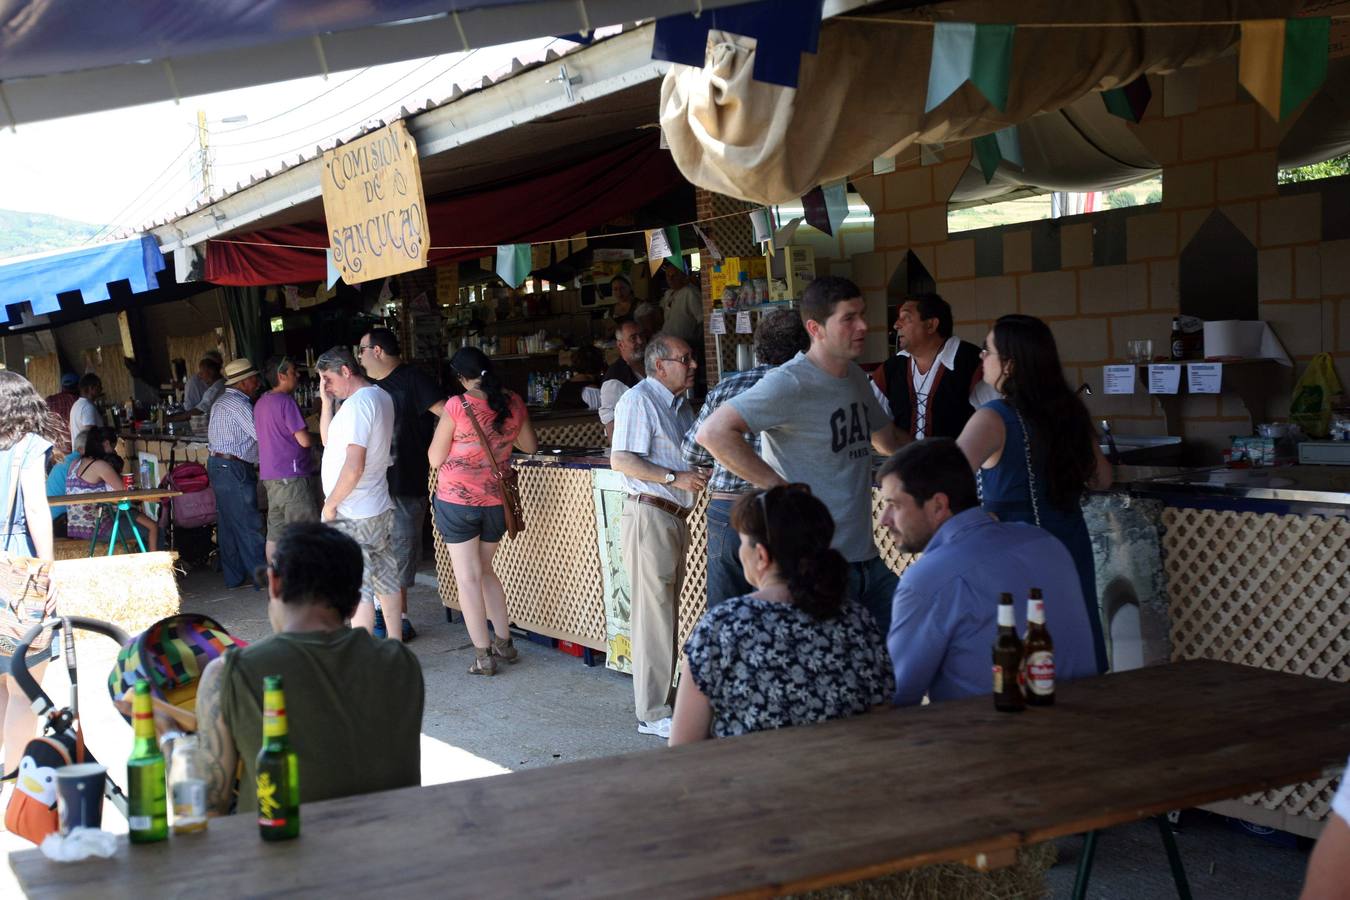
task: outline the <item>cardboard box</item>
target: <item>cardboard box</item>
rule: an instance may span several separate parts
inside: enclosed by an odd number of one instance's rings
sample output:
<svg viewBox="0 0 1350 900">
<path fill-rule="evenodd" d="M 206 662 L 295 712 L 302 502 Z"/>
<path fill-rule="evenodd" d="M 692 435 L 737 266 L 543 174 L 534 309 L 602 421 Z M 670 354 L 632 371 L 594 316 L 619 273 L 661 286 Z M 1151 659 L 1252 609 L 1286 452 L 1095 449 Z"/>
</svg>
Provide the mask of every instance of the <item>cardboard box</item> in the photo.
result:
<svg viewBox="0 0 1350 900">
<path fill-rule="evenodd" d="M 770 301 L 791 300 L 800 300 L 805 288 L 815 277 L 815 269 L 814 248 L 806 245 L 794 245 L 780 248 L 765 258 L 768 273 Z"/>
</svg>

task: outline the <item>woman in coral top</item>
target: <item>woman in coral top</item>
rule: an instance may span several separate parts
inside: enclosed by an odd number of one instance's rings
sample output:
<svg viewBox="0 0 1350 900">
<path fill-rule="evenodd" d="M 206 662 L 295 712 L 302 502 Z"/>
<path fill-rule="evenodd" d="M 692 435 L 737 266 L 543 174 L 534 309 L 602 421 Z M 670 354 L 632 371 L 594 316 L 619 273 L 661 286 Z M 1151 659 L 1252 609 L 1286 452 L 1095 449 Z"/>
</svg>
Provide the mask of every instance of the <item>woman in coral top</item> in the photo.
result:
<svg viewBox="0 0 1350 900">
<path fill-rule="evenodd" d="M 438 472 L 433 516 L 441 537 L 449 547 L 461 608 L 477 656 L 469 674 L 494 675 L 498 658 L 513 663 L 519 657 L 511 639 L 503 586 L 492 568 L 492 560 L 506 527 L 501 498 L 492 475 L 490 452 L 500 468 L 508 466 L 513 445 L 530 454 L 538 448 L 523 398 L 502 386 L 488 357 L 475 347 L 460 348 L 451 359 L 451 366 L 465 393 L 448 400 L 428 451 L 430 466 Z M 474 416 L 491 446 L 485 449 L 469 416 Z M 489 619 L 496 637 L 488 636 Z"/>
</svg>

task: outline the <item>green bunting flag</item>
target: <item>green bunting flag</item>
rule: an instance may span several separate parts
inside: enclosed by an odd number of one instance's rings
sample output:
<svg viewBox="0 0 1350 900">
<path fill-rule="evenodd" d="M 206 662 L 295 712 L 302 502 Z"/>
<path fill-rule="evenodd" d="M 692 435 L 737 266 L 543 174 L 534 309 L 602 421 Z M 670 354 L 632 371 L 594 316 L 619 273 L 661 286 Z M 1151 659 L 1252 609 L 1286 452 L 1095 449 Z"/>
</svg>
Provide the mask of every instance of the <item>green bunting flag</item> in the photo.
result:
<svg viewBox="0 0 1350 900">
<path fill-rule="evenodd" d="M 940 23 L 935 23 L 925 113 L 932 111 L 968 80 L 1001 112 L 1007 109 L 1012 51 L 1015 26 L 1011 24 Z"/>
<path fill-rule="evenodd" d="M 1140 122 L 1151 99 L 1151 89 L 1146 76 L 1141 75 L 1128 84 L 1102 92 L 1102 97 L 1107 110 L 1113 115 L 1134 123 Z"/>
<path fill-rule="evenodd" d="M 1239 65 L 1239 81 L 1257 103 L 1278 121 L 1297 108 L 1321 87 L 1327 74 L 1330 22 L 1328 17 L 1245 21 L 1241 23 L 1241 41 Z"/>
<path fill-rule="evenodd" d="M 1016 126 L 1010 126 L 995 132 L 972 139 L 974 154 L 986 183 L 990 182 L 1000 163 L 1004 161 L 1019 167 L 1023 164 L 1019 139 Z"/>
<path fill-rule="evenodd" d="M 531 271 L 532 261 L 531 244 L 526 243 L 498 245 L 497 249 L 495 272 L 509 287 L 516 288 L 523 284 Z"/>
</svg>

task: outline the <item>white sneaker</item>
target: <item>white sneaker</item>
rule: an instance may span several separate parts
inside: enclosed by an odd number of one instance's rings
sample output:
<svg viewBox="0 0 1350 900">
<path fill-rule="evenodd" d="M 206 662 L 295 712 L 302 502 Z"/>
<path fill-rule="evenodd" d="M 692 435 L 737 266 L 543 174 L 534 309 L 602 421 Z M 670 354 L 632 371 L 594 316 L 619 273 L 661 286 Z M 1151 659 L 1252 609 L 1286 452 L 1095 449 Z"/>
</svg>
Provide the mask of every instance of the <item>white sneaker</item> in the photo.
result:
<svg viewBox="0 0 1350 900">
<path fill-rule="evenodd" d="M 671 731 L 671 725 L 672 721 L 671 717 L 665 717 L 661 719 L 653 721 L 639 721 L 637 727 L 638 733 L 657 736 L 663 739 L 669 739 Z"/>
</svg>

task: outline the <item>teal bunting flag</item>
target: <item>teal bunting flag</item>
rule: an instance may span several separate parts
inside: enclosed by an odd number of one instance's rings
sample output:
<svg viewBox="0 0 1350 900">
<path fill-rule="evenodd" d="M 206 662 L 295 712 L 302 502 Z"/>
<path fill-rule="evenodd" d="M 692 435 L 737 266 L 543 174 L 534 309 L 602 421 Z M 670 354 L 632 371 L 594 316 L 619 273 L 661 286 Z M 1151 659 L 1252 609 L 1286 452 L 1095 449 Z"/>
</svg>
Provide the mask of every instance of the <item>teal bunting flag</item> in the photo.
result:
<svg viewBox="0 0 1350 900">
<path fill-rule="evenodd" d="M 996 132 L 978 137 L 971 141 L 975 156 L 986 183 L 990 182 L 1000 163 L 1005 161 L 1020 168 L 1023 164 L 1019 139 L 1016 126 L 1010 126 Z"/>
<path fill-rule="evenodd" d="M 930 112 L 948 98 L 967 80 L 975 85 L 991 104 L 1003 112 L 1007 108 L 1015 26 L 1011 24 L 940 23 L 935 23 L 925 113 Z"/>
<path fill-rule="evenodd" d="M 1146 76 L 1141 75 L 1127 85 L 1101 92 L 1107 111 L 1118 117 L 1137 124 L 1142 118 L 1151 99 L 1151 89 Z"/>
<path fill-rule="evenodd" d="M 530 243 L 520 243 L 516 244 L 505 244 L 497 246 L 495 272 L 509 287 L 516 288 L 523 284 L 532 268 L 532 251 Z"/>
</svg>

